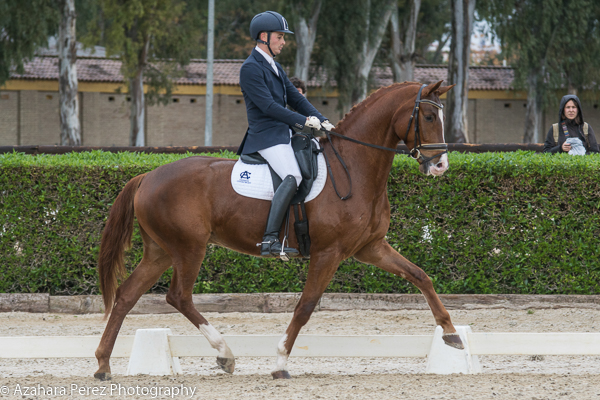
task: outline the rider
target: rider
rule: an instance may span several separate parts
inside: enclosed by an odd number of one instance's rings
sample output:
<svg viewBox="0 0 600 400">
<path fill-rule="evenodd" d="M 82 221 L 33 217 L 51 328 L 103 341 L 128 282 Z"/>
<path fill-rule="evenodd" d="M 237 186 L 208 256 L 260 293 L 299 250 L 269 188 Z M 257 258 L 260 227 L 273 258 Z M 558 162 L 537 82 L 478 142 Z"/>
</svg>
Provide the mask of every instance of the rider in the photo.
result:
<svg viewBox="0 0 600 400">
<path fill-rule="evenodd" d="M 282 182 L 274 194 L 261 246 L 261 256 L 276 256 L 280 254 L 283 246 L 279 239 L 279 235 L 285 214 L 302 178 L 291 144 L 291 126 L 301 129 L 305 127 L 331 130 L 334 126 L 313 107 L 298 91 L 292 84 L 280 64 L 273 60 L 280 53 L 285 43 L 284 37 L 286 32 L 292 34 L 284 17 L 272 10 L 255 15 L 250 25 L 250 35 L 258 43 L 251 54 L 242 65 L 240 72 L 240 83 L 246 106 L 249 127 L 238 151 L 239 155 L 258 152 L 281 178 Z M 291 256 L 299 254 L 296 249 L 285 247 L 282 251 Z M 288 103 L 296 112 L 286 109 Z"/>
</svg>

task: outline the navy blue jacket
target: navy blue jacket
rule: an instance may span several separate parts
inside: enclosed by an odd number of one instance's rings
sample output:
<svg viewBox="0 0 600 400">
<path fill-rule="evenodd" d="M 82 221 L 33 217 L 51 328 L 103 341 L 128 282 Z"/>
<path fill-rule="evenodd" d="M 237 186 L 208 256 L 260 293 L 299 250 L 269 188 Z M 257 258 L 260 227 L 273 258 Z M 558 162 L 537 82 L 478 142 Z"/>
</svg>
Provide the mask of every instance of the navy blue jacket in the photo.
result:
<svg viewBox="0 0 600 400">
<path fill-rule="evenodd" d="M 248 154 L 280 144 L 290 143 L 290 135 L 289 130 L 292 126 L 303 130 L 307 116 L 316 116 L 322 121 L 326 120 L 291 83 L 280 64 L 276 63 L 279 73 L 279 77 L 264 56 L 254 49 L 252 53 L 243 64 L 240 71 L 240 85 L 243 93 L 247 111 L 248 124 L 249 126 L 245 136 L 238 150 L 238 154 Z M 285 107 L 288 103 L 296 112 L 290 110 Z"/>
</svg>

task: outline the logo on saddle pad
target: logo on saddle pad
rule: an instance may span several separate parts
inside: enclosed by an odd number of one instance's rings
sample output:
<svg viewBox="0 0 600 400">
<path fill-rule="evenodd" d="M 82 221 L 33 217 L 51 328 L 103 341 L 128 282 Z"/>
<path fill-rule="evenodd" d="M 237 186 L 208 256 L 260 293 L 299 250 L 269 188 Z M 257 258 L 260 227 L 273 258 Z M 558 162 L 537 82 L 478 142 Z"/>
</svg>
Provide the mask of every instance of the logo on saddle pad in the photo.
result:
<svg viewBox="0 0 600 400">
<path fill-rule="evenodd" d="M 237 181 L 241 183 L 251 184 L 250 179 L 250 177 L 251 173 L 247 171 L 244 171 L 240 173 L 240 179 Z"/>
</svg>

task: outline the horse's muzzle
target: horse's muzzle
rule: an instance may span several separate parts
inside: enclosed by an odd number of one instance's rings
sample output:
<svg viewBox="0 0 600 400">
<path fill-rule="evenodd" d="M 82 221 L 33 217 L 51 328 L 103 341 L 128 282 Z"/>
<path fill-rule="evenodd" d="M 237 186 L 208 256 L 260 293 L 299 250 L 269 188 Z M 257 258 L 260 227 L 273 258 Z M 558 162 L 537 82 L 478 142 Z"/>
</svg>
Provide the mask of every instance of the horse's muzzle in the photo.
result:
<svg viewBox="0 0 600 400">
<path fill-rule="evenodd" d="M 444 172 L 448 169 L 449 165 L 448 161 L 447 154 L 442 154 L 437 161 L 431 160 L 424 163 L 420 164 L 419 169 L 423 174 L 428 175 L 440 176 L 444 174 Z"/>
</svg>

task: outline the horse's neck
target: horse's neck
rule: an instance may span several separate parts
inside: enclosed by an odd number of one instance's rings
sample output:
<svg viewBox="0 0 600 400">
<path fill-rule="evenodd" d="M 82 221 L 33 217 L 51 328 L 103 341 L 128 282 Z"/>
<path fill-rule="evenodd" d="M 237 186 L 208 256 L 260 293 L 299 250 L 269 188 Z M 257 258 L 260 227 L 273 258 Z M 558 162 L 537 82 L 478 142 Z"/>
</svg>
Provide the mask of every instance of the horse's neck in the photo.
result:
<svg viewBox="0 0 600 400">
<path fill-rule="evenodd" d="M 392 130 L 392 125 L 394 117 L 400 109 L 408 109 L 411 105 L 410 96 L 402 96 L 410 86 L 400 86 L 390 89 L 379 96 L 373 95 L 346 116 L 340 125 L 341 133 L 349 137 L 365 142 L 382 146 L 395 148 L 400 140 Z"/>
<path fill-rule="evenodd" d="M 341 139 L 341 140 L 334 140 L 334 144 L 352 170 L 353 185 L 358 185 L 354 187 L 364 187 L 366 189 L 369 188 L 372 194 L 376 195 L 384 191 L 391 168 L 395 152 L 367 147 L 366 146 Z M 346 136 L 367 143 L 385 147 L 395 149 L 399 141 L 399 139 L 393 131 L 392 126 L 394 112 L 398 109 L 388 104 L 385 109 L 377 108 L 377 112 L 369 112 L 370 110 L 375 110 L 375 108 L 369 108 L 368 105 L 360 110 L 357 110 L 347 118 L 341 126 L 340 133 Z M 356 115 L 356 111 L 363 111 Z M 380 99 L 380 103 L 386 99 Z"/>
</svg>

